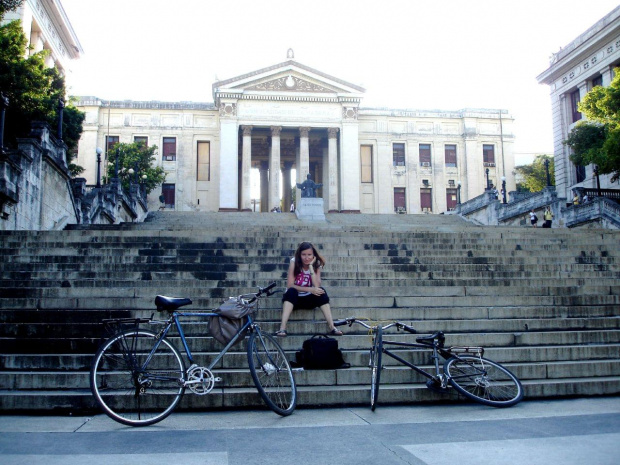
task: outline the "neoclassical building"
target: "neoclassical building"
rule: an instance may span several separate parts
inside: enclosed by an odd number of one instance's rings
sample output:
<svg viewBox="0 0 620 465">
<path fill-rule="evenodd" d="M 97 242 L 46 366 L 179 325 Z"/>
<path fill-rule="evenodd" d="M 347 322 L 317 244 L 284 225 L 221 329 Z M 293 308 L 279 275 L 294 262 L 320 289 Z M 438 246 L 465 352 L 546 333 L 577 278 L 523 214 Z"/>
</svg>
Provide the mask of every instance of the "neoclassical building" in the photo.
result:
<svg viewBox="0 0 620 465">
<path fill-rule="evenodd" d="M 596 181 L 593 165 L 582 167 L 574 165 L 570 160 L 570 148 L 562 144 L 574 127 L 583 117 L 578 108 L 579 101 L 594 87 L 599 85 L 608 86 L 614 76 L 614 69 L 620 66 L 620 5 L 556 53 L 551 56 L 549 68 L 537 77 L 539 83 L 549 85 L 551 94 L 554 143 L 555 178 L 558 197 L 564 197 L 570 200 L 573 196 L 573 189 L 579 187 L 596 188 Z M 618 188 L 610 182 L 611 175 L 600 175 L 601 188 Z"/>
<path fill-rule="evenodd" d="M 92 97 L 81 97 L 78 107 L 87 114 L 76 162 L 86 169 L 84 175 L 91 184 L 96 183 L 96 147 L 106 149 L 118 142 L 141 141 L 158 146 L 158 162 L 166 171 L 166 180 L 162 187 L 167 207 L 180 211 L 268 211 L 281 204 L 286 210 L 292 202 L 291 188 L 311 174 L 313 181 L 323 184 L 318 193 L 323 198 L 326 212 L 398 213 L 440 213 L 453 209 L 459 200 L 464 201 L 482 194 L 488 183 L 500 187 L 504 176 L 508 191 L 514 190 L 513 119 L 506 110 L 467 109 L 458 111 L 437 111 L 364 108 L 361 104 L 365 90 L 359 86 L 299 63 L 289 49 L 287 61 L 213 84 L 213 103 L 108 101 Z M 259 180 L 259 195 L 253 194 L 252 178 Z M 152 193 L 151 206 L 157 205 L 158 191 Z M 297 178 L 291 182 L 292 169 Z"/>
</svg>

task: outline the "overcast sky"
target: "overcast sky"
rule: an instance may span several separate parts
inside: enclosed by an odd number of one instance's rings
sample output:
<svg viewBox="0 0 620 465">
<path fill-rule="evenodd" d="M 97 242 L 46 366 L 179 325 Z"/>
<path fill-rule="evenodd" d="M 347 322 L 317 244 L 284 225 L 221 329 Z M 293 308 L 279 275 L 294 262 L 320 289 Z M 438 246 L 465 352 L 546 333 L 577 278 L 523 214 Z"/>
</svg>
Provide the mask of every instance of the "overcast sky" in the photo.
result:
<svg viewBox="0 0 620 465">
<path fill-rule="evenodd" d="M 68 80 L 71 95 L 92 95 L 102 99 L 213 102 L 211 83 L 286 61 L 286 51 L 292 47 L 297 62 L 366 88 L 362 107 L 456 110 L 467 108 L 507 109 L 515 119 L 516 152 L 523 154 L 553 153 L 549 87 L 537 84 L 536 77 L 548 68 L 550 55 L 566 45 L 617 6 L 617 0 L 589 0 L 585 3 L 566 0 L 314 0 L 309 2 L 261 0 L 105 0 L 60 0 L 83 47 L 85 53 L 74 65 Z M 516 161 L 530 162 L 523 156 Z"/>
</svg>

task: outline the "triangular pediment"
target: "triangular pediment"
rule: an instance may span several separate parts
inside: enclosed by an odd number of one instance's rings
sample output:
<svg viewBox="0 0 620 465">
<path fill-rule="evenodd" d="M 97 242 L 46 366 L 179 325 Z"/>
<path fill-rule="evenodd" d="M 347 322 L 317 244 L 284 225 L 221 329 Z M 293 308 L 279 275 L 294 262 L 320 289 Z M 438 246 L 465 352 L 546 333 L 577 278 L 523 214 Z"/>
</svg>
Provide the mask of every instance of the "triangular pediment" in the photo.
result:
<svg viewBox="0 0 620 465">
<path fill-rule="evenodd" d="M 274 96 L 283 95 L 292 98 L 303 95 L 321 95 L 334 98 L 346 96 L 361 98 L 361 94 L 365 92 L 363 88 L 301 64 L 292 60 L 226 80 L 213 83 L 214 100 L 218 102 L 218 95 L 231 94 L 237 95 L 241 98 L 253 95 L 267 96 L 273 92 Z"/>
</svg>

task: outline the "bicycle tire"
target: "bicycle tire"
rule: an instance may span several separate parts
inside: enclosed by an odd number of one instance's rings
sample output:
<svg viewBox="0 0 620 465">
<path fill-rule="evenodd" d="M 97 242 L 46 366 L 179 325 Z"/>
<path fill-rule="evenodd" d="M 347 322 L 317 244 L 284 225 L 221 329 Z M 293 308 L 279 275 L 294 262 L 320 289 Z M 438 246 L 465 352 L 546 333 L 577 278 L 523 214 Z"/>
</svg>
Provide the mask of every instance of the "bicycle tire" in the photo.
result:
<svg viewBox="0 0 620 465">
<path fill-rule="evenodd" d="M 283 350 L 274 337 L 264 332 L 258 330 L 251 333 L 248 342 L 247 351 L 248 363 L 253 380 L 260 395 L 269 408 L 281 416 L 287 416 L 293 413 L 296 406 L 297 396 L 296 385 L 290 365 Z"/>
<path fill-rule="evenodd" d="M 148 426 L 163 420 L 177 407 L 185 391 L 183 384 L 185 373 L 185 365 L 180 353 L 170 341 L 163 339 L 146 368 L 141 368 L 157 339 L 157 334 L 148 330 L 138 329 L 119 332 L 102 344 L 91 363 L 90 382 L 91 391 L 98 404 L 109 417 L 118 422 L 130 426 Z"/>
<path fill-rule="evenodd" d="M 472 400 L 487 405 L 495 407 L 508 407 L 516 404 L 523 399 L 523 388 L 521 382 L 507 369 L 500 364 L 487 359 L 470 355 L 460 355 L 456 357 L 450 357 L 444 364 L 444 372 L 449 378 L 449 382 L 458 392 Z"/>
<path fill-rule="evenodd" d="M 382 367 L 382 352 L 383 348 L 382 343 L 382 327 L 378 326 L 376 329 L 373 344 L 371 351 L 371 368 L 372 372 L 371 377 L 371 386 L 370 395 L 371 411 L 374 411 L 377 405 Z"/>
</svg>

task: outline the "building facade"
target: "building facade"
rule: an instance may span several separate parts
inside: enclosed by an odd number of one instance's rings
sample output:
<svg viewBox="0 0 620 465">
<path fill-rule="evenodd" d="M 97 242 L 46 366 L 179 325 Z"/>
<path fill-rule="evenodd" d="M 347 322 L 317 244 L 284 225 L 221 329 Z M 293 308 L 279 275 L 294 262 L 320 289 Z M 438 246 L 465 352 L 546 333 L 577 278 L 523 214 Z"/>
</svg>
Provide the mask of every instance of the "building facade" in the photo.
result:
<svg viewBox="0 0 620 465">
<path fill-rule="evenodd" d="M 549 85 L 551 94 L 554 144 L 555 179 L 557 196 L 572 200 L 574 188 L 597 188 L 594 166 L 580 167 L 573 164 L 570 160 L 570 148 L 562 143 L 567 139 L 570 132 L 583 117 L 578 108 L 579 101 L 595 86 L 608 86 L 614 76 L 614 69 L 620 66 L 620 6 L 619 6 L 551 57 L 549 68 L 537 77 L 539 83 Z M 601 188 L 618 188 L 610 182 L 611 175 L 601 175 L 599 179 Z"/>
<path fill-rule="evenodd" d="M 318 193 L 323 198 L 326 212 L 398 213 L 441 213 L 454 209 L 457 203 L 479 195 L 490 185 L 501 186 L 502 177 L 506 178 L 507 190 L 515 190 L 512 118 L 506 110 L 469 109 L 457 111 L 434 111 L 364 108 L 361 104 L 365 89 L 297 62 L 289 49 L 288 61 L 213 84 L 213 103 L 112 101 L 103 101 L 94 97 L 81 97 L 78 107 L 87 114 L 76 162 L 85 168 L 84 177 L 93 185 L 96 181 L 96 148 L 109 150 L 115 143 L 141 141 L 158 146 L 158 162 L 166 171 L 166 182 L 161 186 L 167 207 L 180 211 L 258 211 L 267 211 L 280 206 L 286 209 L 295 202 L 290 191 L 309 174 L 315 182 L 323 184 Z M 153 191 L 149 204 L 158 205 L 159 191 Z M 257 179 L 260 186 L 257 195 L 252 187 L 252 179 Z M 291 180 L 292 169 L 297 177 Z"/>
<path fill-rule="evenodd" d="M 21 20 L 23 31 L 28 41 L 28 54 L 33 54 L 45 50 L 49 50 L 46 65 L 50 67 L 55 66 L 63 76 L 70 68 L 70 61 L 78 59 L 83 52 L 81 45 L 60 2 L 52 0 L 24 0 L 21 6 L 14 10 L 6 13 L 3 22 L 8 22 L 16 20 Z"/>
</svg>

